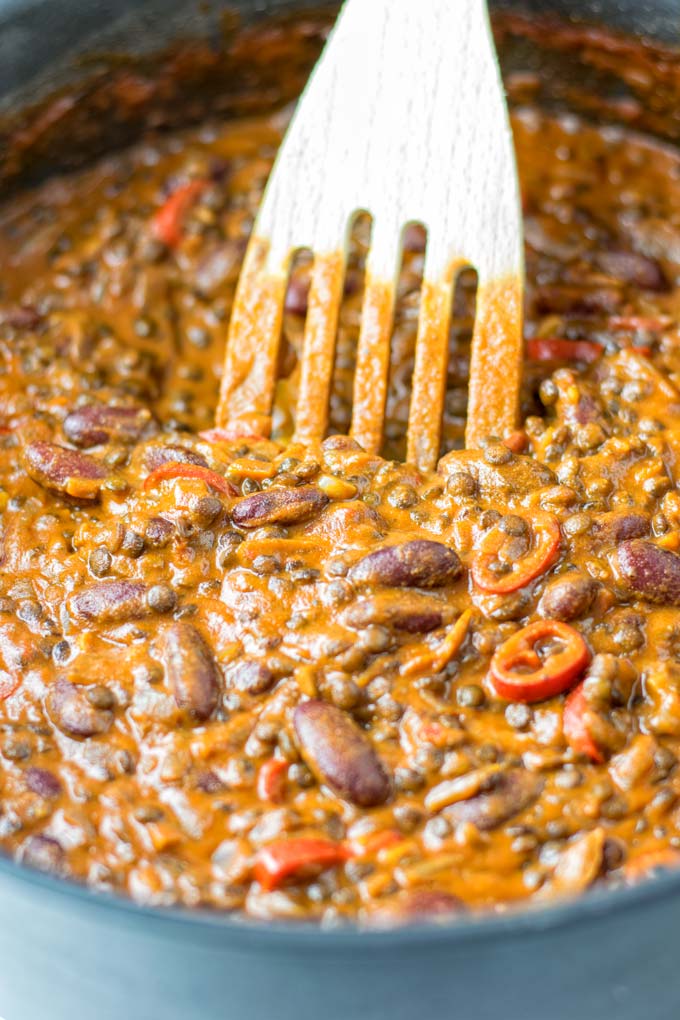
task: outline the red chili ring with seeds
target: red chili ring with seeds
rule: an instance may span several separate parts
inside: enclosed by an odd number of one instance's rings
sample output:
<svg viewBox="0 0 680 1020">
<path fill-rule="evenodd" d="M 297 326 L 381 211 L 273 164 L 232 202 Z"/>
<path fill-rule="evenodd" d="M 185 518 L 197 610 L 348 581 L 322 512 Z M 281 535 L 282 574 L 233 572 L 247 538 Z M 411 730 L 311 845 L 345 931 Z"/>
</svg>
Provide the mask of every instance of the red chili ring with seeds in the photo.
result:
<svg viewBox="0 0 680 1020">
<path fill-rule="evenodd" d="M 580 676 L 590 660 L 590 652 L 582 636 L 568 624 L 554 620 L 539 620 L 521 629 L 499 647 L 491 660 L 490 671 L 495 689 L 500 696 L 511 701 L 532 702 L 548 699 L 569 690 Z"/>
<path fill-rule="evenodd" d="M 506 594 L 516 591 L 547 571 L 556 561 L 559 555 L 561 543 L 561 532 L 557 517 L 549 512 L 534 508 L 528 521 L 531 529 L 531 547 L 526 554 L 513 563 L 507 574 L 500 574 L 492 568 L 504 543 L 509 537 L 497 524 L 484 534 L 478 544 L 476 555 L 471 568 L 472 577 L 476 586 L 484 592 L 492 594 Z"/>
</svg>

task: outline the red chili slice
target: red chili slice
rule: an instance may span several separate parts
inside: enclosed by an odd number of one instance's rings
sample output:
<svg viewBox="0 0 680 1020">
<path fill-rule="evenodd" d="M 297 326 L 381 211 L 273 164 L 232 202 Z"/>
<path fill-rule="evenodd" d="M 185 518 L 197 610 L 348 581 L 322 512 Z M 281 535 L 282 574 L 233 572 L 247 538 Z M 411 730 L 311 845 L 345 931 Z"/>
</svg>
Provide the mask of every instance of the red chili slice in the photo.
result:
<svg viewBox="0 0 680 1020">
<path fill-rule="evenodd" d="M 499 647 L 492 658 L 490 668 L 495 689 L 500 696 L 511 701 L 528 702 L 540 701 L 560 694 L 572 687 L 590 660 L 590 653 L 584 640 L 576 630 L 567 624 L 557 620 L 539 620 L 521 629 Z M 550 642 L 542 657 L 537 649 L 546 642 Z"/>
<path fill-rule="evenodd" d="M 591 363 L 599 359 L 604 351 L 603 345 L 594 341 L 582 340 L 571 340 L 555 337 L 543 337 L 526 340 L 526 352 L 529 359 L 536 361 L 550 361 L 557 360 L 580 361 Z"/>
<path fill-rule="evenodd" d="M 497 559 L 499 551 L 511 537 L 496 525 L 485 533 L 478 544 L 476 557 L 471 567 L 471 573 L 475 584 L 482 591 L 493 594 L 506 594 L 518 590 L 542 574 L 558 559 L 561 542 L 561 533 L 557 517 L 549 512 L 536 509 L 531 511 L 529 522 L 532 533 L 532 547 L 526 554 L 515 561 L 508 573 L 500 574 L 492 569 L 492 565 Z"/>
<path fill-rule="evenodd" d="M 148 475 L 143 484 L 143 489 L 148 490 L 154 487 L 160 482 L 164 480 L 183 478 L 200 480 L 218 491 L 230 496 L 239 495 L 234 486 L 225 478 L 214 471 L 200 465 L 178 462 L 167 462 L 159 466 Z"/>
<path fill-rule="evenodd" d="M 565 701 L 563 713 L 563 731 L 569 745 L 576 753 L 583 755 L 596 763 L 604 762 L 604 756 L 598 747 L 591 734 L 589 724 L 589 716 L 591 712 L 584 694 L 584 687 L 583 682 L 572 690 Z"/>
<path fill-rule="evenodd" d="M 289 763 L 285 760 L 272 758 L 263 764 L 259 770 L 257 780 L 257 792 L 259 799 L 267 801 L 280 802 L 283 798 L 285 790 L 285 781 Z"/>
<path fill-rule="evenodd" d="M 344 862 L 351 857 L 351 852 L 345 845 L 324 839 L 308 838 L 293 838 L 272 843 L 261 849 L 256 856 L 254 875 L 264 890 L 270 891 L 278 887 L 290 878 L 299 878 L 312 877 L 325 869 Z"/>
<path fill-rule="evenodd" d="M 160 241 L 170 247 L 175 247 L 181 242 L 183 234 L 183 220 L 190 209 L 210 183 L 205 179 L 195 179 L 182 184 L 173 191 L 154 215 L 151 221 L 151 233 Z"/>
</svg>

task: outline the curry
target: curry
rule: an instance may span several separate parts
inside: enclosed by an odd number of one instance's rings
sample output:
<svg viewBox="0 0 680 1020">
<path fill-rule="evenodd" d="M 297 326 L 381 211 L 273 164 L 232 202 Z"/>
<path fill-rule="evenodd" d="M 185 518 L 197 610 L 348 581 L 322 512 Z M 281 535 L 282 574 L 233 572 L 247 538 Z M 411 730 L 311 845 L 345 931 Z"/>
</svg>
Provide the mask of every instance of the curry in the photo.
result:
<svg viewBox="0 0 680 1020">
<path fill-rule="evenodd" d="M 441 460 L 429 475 L 402 461 L 426 236 L 415 226 L 405 236 L 382 456 L 367 453 L 346 436 L 370 223 L 357 223 L 341 309 L 328 438 L 317 444 L 292 443 L 300 345 L 307 307 L 309 260 L 298 260 L 288 287 L 272 437 L 245 426 L 214 428 L 227 322 L 248 235 L 288 114 L 207 123 L 186 133 L 150 133 L 139 145 L 15 197 L 0 210 L 0 846 L 21 862 L 147 903 L 203 905 L 256 917 L 383 924 L 547 901 L 603 883 L 627 883 L 680 861 L 680 416 L 680 156 L 632 132 L 603 129 L 527 106 L 514 113 L 527 242 L 526 357 L 521 429 L 485 439 L 479 451 L 461 449 L 476 279 L 463 272 L 456 292 Z"/>
</svg>

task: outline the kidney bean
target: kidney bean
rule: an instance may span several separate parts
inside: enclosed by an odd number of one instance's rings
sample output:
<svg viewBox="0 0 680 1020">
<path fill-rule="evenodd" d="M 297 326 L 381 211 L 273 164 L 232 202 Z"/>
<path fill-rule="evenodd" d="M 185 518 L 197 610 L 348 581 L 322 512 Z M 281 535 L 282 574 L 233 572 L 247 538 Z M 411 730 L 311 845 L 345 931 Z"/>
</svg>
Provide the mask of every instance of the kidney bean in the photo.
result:
<svg viewBox="0 0 680 1020">
<path fill-rule="evenodd" d="M 441 626 L 443 621 L 442 610 L 439 603 L 428 597 L 414 592 L 410 593 L 385 592 L 374 596 L 360 599 L 345 609 L 342 615 L 342 622 L 354 629 L 360 629 L 377 624 L 411 633 L 424 633 Z"/>
<path fill-rule="evenodd" d="M 470 822 L 483 831 L 492 830 L 523 810 L 536 800 L 540 793 L 543 785 L 542 780 L 533 773 L 522 769 L 512 769 L 490 776 L 485 790 L 468 799 L 456 803 L 444 809 L 443 813 L 452 823 Z"/>
<path fill-rule="evenodd" d="M 442 891 L 432 889 L 422 888 L 403 892 L 385 903 L 379 903 L 376 909 L 371 911 L 368 918 L 368 924 L 372 927 L 390 927 L 438 918 L 445 918 L 465 910 L 465 904 L 457 897 Z"/>
<path fill-rule="evenodd" d="M 196 784 L 197 788 L 206 793 L 211 794 L 219 793 L 225 789 L 223 781 L 219 778 L 215 772 L 209 770 L 200 773 L 196 780 Z"/>
<path fill-rule="evenodd" d="M 65 873 L 66 869 L 65 855 L 62 847 L 56 839 L 42 834 L 28 836 L 22 847 L 19 859 L 26 865 L 42 871 L 61 875 Z"/>
<path fill-rule="evenodd" d="M 85 685 L 75 685 L 60 677 L 47 695 L 47 708 L 52 721 L 63 733 L 75 738 L 87 738 L 107 732 L 113 721 L 114 716 L 112 710 L 95 708 L 87 696 L 89 687 Z"/>
<path fill-rule="evenodd" d="M 547 284 L 537 288 L 535 296 L 536 311 L 540 313 L 560 313 L 565 315 L 594 314 L 614 314 L 623 301 L 623 293 L 618 287 L 604 286 L 585 288 L 576 286 Z"/>
<path fill-rule="evenodd" d="M 662 268 L 655 259 L 636 252 L 616 250 L 598 252 L 595 262 L 602 271 L 638 288 L 656 291 L 663 291 L 668 289 L 668 283 Z"/>
<path fill-rule="evenodd" d="M 263 663 L 253 660 L 239 663 L 230 674 L 230 680 L 237 689 L 253 695 L 258 695 L 270 690 L 276 679 L 272 670 Z"/>
<path fill-rule="evenodd" d="M 0 325 L 7 325 L 14 329 L 19 329 L 34 330 L 42 323 L 43 318 L 33 306 L 25 305 L 21 306 L 16 305 L 0 310 Z"/>
<path fill-rule="evenodd" d="M 232 520 L 237 526 L 253 528 L 268 524 L 286 524 L 307 520 L 327 506 L 329 499 L 324 493 L 312 486 L 303 486 L 298 488 L 273 488 L 252 494 L 236 502 L 231 511 Z"/>
<path fill-rule="evenodd" d="M 302 317 L 307 314 L 310 289 L 310 276 L 298 271 L 293 273 L 289 281 L 285 298 L 284 308 L 287 313 Z M 358 288 L 358 282 L 356 276 L 349 271 L 346 276 L 343 289 L 345 295 L 350 295 L 356 292 Z"/>
<path fill-rule="evenodd" d="M 640 511 L 615 510 L 595 516 L 592 523 L 592 536 L 603 545 L 614 545 L 627 540 L 648 536 L 650 532 L 650 519 L 648 515 Z"/>
<path fill-rule="evenodd" d="M 201 454 L 180 445 L 173 444 L 162 446 L 152 446 L 147 448 L 143 456 L 144 466 L 151 472 L 165 463 L 188 463 L 208 468 L 208 461 Z"/>
<path fill-rule="evenodd" d="M 585 425 L 595 423 L 603 424 L 605 420 L 604 411 L 600 404 L 590 395 L 586 393 L 580 393 L 576 401 L 568 399 L 559 399 L 557 407 L 559 418 L 572 425 Z"/>
<path fill-rule="evenodd" d="M 286 294 L 284 308 L 287 313 L 299 316 L 305 316 L 307 312 L 310 287 L 310 281 L 309 276 L 303 276 L 299 274 L 295 274 L 291 278 L 289 282 Z"/>
<path fill-rule="evenodd" d="M 455 580 L 461 573 L 462 565 L 455 551 L 436 541 L 424 540 L 415 540 L 409 542 L 380 549 L 362 558 L 349 572 L 349 580 L 393 587 L 413 587 L 432 588 L 444 586 Z"/>
<path fill-rule="evenodd" d="M 194 273 L 194 283 L 196 288 L 202 296 L 212 298 L 228 281 L 237 279 L 243 252 L 243 244 L 241 239 L 219 242 L 207 250 L 205 255 L 199 262 Z"/>
<path fill-rule="evenodd" d="M 320 700 L 314 699 L 298 704 L 293 715 L 294 726 L 302 755 L 306 763 L 319 780 L 332 788 L 338 795 L 356 805 L 366 807 L 383 804 L 391 793 L 391 782 L 387 771 L 369 740 L 347 714 L 335 706 Z"/>
<path fill-rule="evenodd" d="M 119 579 L 111 579 L 98 582 L 85 588 L 70 599 L 70 610 L 74 616 L 91 621 L 106 622 L 115 622 L 143 617 L 152 611 L 147 602 L 147 585 L 141 582 Z"/>
<path fill-rule="evenodd" d="M 210 717 L 217 705 L 220 687 L 220 672 L 212 652 L 197 629 L 192 624 L 181 621 L 168 626 L 161 631 L 160 643 L 161 657 L 165 667 L 167 679 L 178 707 L 194 720 L 203 721 Z"/>
<path fill-rule="evenodd" d="M 592 604 L 598 589 L 598 584 L 588 575 L 579 571 L 572 571 L 553 580 L 547 585 L 539 602 L 538 609 L 543 617 L 566 621 L 575 619 L 586 614 Z"/>
<path fill-rule="evenodd" d="M 63 429 L 66 436 L 74 445 L 85 448 L 113 441 L 132 443 L 138 441 L 142 433 L 151 421 L 151 413 L 144 407 L 122 407 L 92 404 L 73 410 L 64 420 Z"/>
<path fill-rule="evenodd" d="M 27 473 L 37 483 L 52 490 L 81 500 L 96 500 L 99 496 L 102 482 L 108 475 L 107 467 L 91 456 L 50 443 L 41 441 L 31 443 L 26 446 L 23 457 Z"/>
<path fill-rule="evenodd" d="M 621 543 L 618 547 L 615 556 L 615 563 L 618 574 L 625 587 L 632 593 L 650 602 L 666 605 L 680 605 L 680 555 L 643 539 L 635 539 Z"/>
<path fill-rule="evenodd" d="M 62 786 L 58 777 L 52 772 L 44 768 L 32 767 L 26 770 L 24 777 L 27 785 L 33 792 L 46 799 L 50 799 L 58 797 L 62 791 Z"/>
</svg>

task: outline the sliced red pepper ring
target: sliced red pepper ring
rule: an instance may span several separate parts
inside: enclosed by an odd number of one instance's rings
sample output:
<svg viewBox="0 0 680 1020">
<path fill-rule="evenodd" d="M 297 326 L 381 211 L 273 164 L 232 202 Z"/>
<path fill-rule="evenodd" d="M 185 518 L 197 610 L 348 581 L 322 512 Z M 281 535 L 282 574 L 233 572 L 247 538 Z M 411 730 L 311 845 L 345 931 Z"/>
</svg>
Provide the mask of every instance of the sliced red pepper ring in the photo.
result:
<svg viewBox="0 0 680 1020">
<path fill-rule="evenodd" d="M 603 763 L 604 755 L 598 747 L 590 732 L 589 717 L 591 711 L 585 697 L 583 681 L 573 689 L 565 701 L 563 712 L 563 731 L 568 744 L 575 752 L 584 756 L 596 763 Z"/>
<path fill-rule="evenodd" d="M 175 247 L 182 241 L 183 220 L 190 209 L 210 183 L 207 179 L 193 179 L 177 187 L 168 197 L 151 219 L 151 231 L 155 238 L 169 247 Z"/>
<path fill-rule="evenodd" d="M 314 876 L 327 868 L 335 866 L 348 860 L 352 855 L 350 850 L 342 843 L 336 843 L 325 839 L 301 837 L 278 841 L 261 848 L 256 857 L 254 871 L 255 877 L 265 891 L 270 891 L 277 888 L 288 879 L 302 879 Z"/>
<path fill-rule="evenodd" d="M 571 688 L 590 661 L 590 653 L 582 636 L 568 624 L 554 620 L 539 620 L 521 629 L 499 647 L 492 658 L 490 668 L 494 686 L 500 696 L 510 701 L 529 702 L 540 701 L 558 695 Z"/>
<path fill-rule="evenodd" d="M 525 349 L 528 358 L 539 362 L 556 360 L 579 361 L 591 363 L 599 359 L 604 351 L 603 345 L 595 341 L 583 340 L 572 340 L 556 337 L 538 337 L 526 341 Z"/>
<path fill-rule="evenodd" d="M 162 464 L 150 473 L 144 481 L 143 486 L 145 490 L 152 489 L 162 481 L 183 478 L 200 480 L 214 489 L 230 496 L 235 496 L 239 494 L 235 487 L 224 477 L 208 468 L 199 465 L 181 462 L 169 462 Z"/>
<path fill-rule="evenodd" d="M 492 568 L 503 545 L 512 538 L 497 525 L 483 535 L 477 546 L 476 555 L 471 567 L 471 572 L 474 583 L 482 591 L 493 594 L 507 594 L 520 589 L 550 568 L 558 559 L 561 543 L 561 533 L 558 518 L 548 511 L 533 509 L 529 521 L 532 537 L 531 547 L 526 554 L 513 562 L 509 571 L 503 575 Z"/>
</svg>

